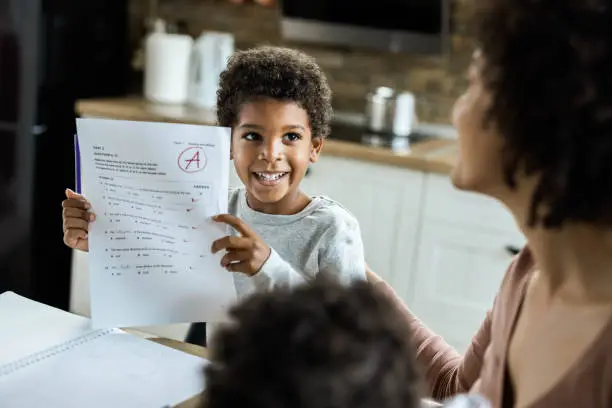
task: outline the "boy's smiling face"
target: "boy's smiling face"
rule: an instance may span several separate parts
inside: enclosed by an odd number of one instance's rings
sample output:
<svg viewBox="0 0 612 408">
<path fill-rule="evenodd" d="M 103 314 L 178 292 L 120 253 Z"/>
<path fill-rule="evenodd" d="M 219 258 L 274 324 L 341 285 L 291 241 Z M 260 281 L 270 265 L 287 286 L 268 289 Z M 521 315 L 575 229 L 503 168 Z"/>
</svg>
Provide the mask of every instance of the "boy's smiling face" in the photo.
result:
<svg viewBox="0 0 612 408">
<path fill-rule="evenodd" d="M 238 175 L 247 190 L 249 205 L 254 209 L 262 212 L 274 214 L 290 214 L 301 210 L 303 198 L 299 189 L 299 185 L 307 170 L 309 165 L 317 160 L 322 146 L 323 138 L 312 136 L 307 112 L 295 103 L 265 98 L 252 101 L 241 106 L 237 121 L 232 130 L 232 157 Z"/>
</svg>

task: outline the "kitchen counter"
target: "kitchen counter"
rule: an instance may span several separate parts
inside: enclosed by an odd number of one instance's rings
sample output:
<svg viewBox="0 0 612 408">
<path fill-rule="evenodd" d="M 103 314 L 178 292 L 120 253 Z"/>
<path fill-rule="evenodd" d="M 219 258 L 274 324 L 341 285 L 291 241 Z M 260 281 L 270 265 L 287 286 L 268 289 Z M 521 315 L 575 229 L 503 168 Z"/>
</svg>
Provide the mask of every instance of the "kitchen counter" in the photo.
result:
<svg viewBox="0 0 612 408">
<path fill-rule="evenodd" d="M 353 159 L 423 171 L 447 174 L 453 168 L 457 155 L 457 144 L 456 140 L 418 136 L 412 142 L 406 139 L 384 140 L 376 136 L 365 134 L 360 128 L 343 125 L 333 125 L 331 134 L 323 149 L 323 155 Z M 211 125 L 215 123 L 216 117 L 213 111 L 189 106 L 160 105 L 150 103 L 141 98 L 130 98 L 83 100 L 77 101 L 76 110 L 80 116 L 139 121 L 151 121 Z"/>
</svg>

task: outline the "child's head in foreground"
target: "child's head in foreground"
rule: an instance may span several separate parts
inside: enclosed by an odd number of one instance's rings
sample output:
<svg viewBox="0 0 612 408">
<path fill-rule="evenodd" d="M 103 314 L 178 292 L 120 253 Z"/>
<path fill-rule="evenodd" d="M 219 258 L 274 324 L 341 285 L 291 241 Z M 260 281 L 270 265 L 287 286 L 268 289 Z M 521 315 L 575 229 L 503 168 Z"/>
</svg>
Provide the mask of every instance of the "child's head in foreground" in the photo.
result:
<svg viewBox="0 0 612 408">
<path fill-rule="evenodd" d="M 300 197 L 299 185 L 309 165 L 317 160 L 325 137 L 328 135 L 330 122 L 332 117 L 331 92 L 324 74 L 313 58 L 297 50 L 267 46 L 236 52 L 230 59 L 226 70 L 221 74 L 217 102 L 217 116 L 219 125 L 232 128 L 232 155 L 237 173 L 248 192 L 249 204 L 256 209 L 262 207 L 274 213 L 277 205 L 280 213 L 291 211 L 291 203 Z"/>
<path fill-rule="evenodd" d="M 419 378 L 410 341 L 411 335 L 407 322 L 391 301 L 367 282 L 358 282 L 348 287 L 319 281 L 293 290 L 256 294 L 234 307 L 230 315 L 234 323 L 217 332 L 212 345 L 212 362 L 206 369 L 206 388 L 204 401 L 206 408 L 248 407 L 255 408 L 414 408 L 419 402 Z"/>
</svg>

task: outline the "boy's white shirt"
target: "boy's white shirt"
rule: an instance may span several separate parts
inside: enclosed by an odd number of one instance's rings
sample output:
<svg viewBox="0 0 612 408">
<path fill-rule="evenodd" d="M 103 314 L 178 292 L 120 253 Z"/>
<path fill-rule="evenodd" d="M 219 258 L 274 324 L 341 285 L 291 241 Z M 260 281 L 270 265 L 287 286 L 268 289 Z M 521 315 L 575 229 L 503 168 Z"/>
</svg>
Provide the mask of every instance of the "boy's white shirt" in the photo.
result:
<svg viewBox="0 0 612 408">
<path fill-rule="evenodd" d="M 483 397 L 477 394 L 462 394 L 455 397 L 444 402 L 444 404 L 440 406 L 444 408 L 491 408 L 491 405 L 489 401 Z"/>
<path fill-rule="evenodd" d="M 234 273 L 234 280 L 239 300 L 255 292 L 268 291 L 275 288 L 289 288 L 313 280 L 316 276 L 320 275 L 346 283 L 356 280 L 366 280 L 365 259 L 361 232 L 356 218 L 339 203 L 325 196 L 313 196 L 309 205 L 297 214 L 289 215 L 275 215 L 260 213 L 250 208 L 246 201 L 246 189 L 240 188 L 229 191 L 228 212 L 246 222 L 266 243 L 271 249 L 271 254 L 258 273 L 251 277 L 238 273 Z M 207 326 L 207 339 L 214 328 L 210 322 Z"/>
</svg>

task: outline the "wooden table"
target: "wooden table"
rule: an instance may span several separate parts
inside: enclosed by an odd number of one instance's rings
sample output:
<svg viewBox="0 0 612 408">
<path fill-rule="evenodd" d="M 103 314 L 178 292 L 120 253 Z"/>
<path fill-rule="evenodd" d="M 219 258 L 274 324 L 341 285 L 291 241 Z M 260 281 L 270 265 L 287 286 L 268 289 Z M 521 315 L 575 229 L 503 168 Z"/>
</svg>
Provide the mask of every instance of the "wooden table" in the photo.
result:
<svg viewBox="0 0 612 408">
<path fill-rule="evenodd" d="M 203 347 L 187 343 L 175 340 L 163 338 L 150 338 L 149 340 L 153 341 L 160 344 L 176 349 L 195 356 L 204 358 L 208 358 L 208 350 Z M 178 405 L 174 408 L 198 408 L 202 407 L 202 399 L 201 395 L 197 395 Z"/>
</svg>

